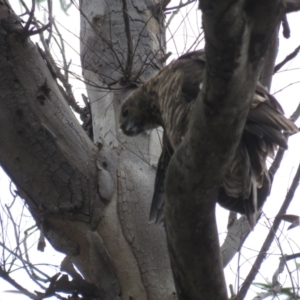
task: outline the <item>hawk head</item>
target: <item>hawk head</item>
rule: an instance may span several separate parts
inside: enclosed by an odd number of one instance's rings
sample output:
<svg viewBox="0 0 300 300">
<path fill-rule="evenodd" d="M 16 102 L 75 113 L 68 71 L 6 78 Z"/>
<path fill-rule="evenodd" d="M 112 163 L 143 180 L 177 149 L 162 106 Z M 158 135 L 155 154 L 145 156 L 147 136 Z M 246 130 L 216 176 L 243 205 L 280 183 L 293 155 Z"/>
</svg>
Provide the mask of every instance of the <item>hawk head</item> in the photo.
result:
<svg viewBox="0 0 300 300">
<path fill-rule="evenodd" d="M 134 136 L 139 134 L 147 130 L 156 128 L 162 126 L 161 117 L 158 109 L 155 103 L 155 95 L 148 94 L 144 87 L 141 87 L 130 94 L 123 102 L 121 106 L 120 116 L 119 121 L 121 130 L 122 129 L 123 133 L 129 136 Z"/>
</svg>

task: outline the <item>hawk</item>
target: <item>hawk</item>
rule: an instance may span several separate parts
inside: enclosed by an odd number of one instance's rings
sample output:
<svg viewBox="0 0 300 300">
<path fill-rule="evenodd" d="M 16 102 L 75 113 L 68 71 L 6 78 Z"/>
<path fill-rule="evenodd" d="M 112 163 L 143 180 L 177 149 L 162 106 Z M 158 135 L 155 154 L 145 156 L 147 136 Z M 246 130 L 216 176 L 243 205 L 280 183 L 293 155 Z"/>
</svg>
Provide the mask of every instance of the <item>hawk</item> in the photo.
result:
<svg viewBox="0 0 300 300">
<path fill-rule="evenodd" d="M 122 103 L 120 115 L 120 127 L 125 135 L 134 136 L 147 130 L 156 128 L 160 126 L 164 129 L 163 138 L 162 152 L 158 162 L 153 199 L 150 214 L 150 222 L 161 223 L 163 219 L 164 187 L 165 174 L 171 157 L 187 131 L 191 111 L 201 87 L 205 68 L 205 54 L 204 49 L 184 54 L 161 70 L 141 87 L 131 93 Z M 246 215 L 252 228 L 255 223 L 257 210 L 261 208 L 270 191 L 271 183 L 271 177 L 267 171 L 266 160 L 268 156 L 272 157 L 277 147 L 287 148 L 287 142 L 283 132 L 293 133 L 299 130 L 292 121 L 286 118 L 278 101 L 258 82 L 255 91 L 242 136 L 229 169 L 225 175 L 218 194 L 218 203 L 225 208 Z"/>
</svg>

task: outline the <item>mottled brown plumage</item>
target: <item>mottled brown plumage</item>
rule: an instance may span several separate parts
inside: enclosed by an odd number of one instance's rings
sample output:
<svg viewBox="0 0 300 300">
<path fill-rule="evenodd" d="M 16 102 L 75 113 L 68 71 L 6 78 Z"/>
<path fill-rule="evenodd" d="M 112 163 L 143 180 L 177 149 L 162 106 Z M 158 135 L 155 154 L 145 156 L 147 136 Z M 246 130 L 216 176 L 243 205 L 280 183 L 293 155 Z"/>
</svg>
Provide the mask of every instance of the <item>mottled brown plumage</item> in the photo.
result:
<svg viewBox="0 0 300 300">
<path fill-rule="evenodd" d="M 146 130 L 162 126 L 164 130 L 162 154 L 159 159 L 154 193 L 150 215 L 150 221 L 161 223 L 163 216 L 163 199 L 165 174 L 170 158 L 186 133 L 191 110 L 199 92 L 205 67 L 205 54 L 203 50 L 188 53 L 180 57 L 161 70 L 158 74 L 151 78 L 140 88 L 127 97 L 122 104 L 120 118 L 120 127 L 126 135 L 136 135 Z M 247 215 L 250 225 L 254 225 L 257 209 L 261 207 L 269 193 L 271 182 L 266 166 L 266 156 L 273 156 L 277 146 L 287 148 L 286 140 L 282 132 L 286 131 L 291 133 L 298 131 L 297 127 L 283 115 L 282 109 L 277 100 L 258 82 L 256 89 L 243 134 L 232 163 L 224 178 L 222 185 L 219 190 L 218 202 L 222 207 Z"/>
</svg>

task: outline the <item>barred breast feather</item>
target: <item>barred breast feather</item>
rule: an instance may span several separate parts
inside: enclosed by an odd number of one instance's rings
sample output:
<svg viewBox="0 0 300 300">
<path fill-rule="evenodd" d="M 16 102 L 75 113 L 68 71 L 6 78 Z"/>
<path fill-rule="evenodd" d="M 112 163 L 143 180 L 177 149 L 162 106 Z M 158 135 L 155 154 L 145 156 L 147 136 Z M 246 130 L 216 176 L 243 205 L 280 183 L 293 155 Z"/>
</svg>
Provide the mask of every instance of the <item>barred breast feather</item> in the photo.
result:
<svg viewBox="0 0 300 300">
<path fill-rule="evenodd" d="M 156 75 L 148 80 L 143 86 L 132 93 L 123 103 L 121 108 L 120 125 L 124 133 L 128 135 L 135 135 L 145 130 L 162 126 L 164 130 L 163 139 L 163 148 L 158 164 L 153 197 L 150 214 L 150 222 L 161 223 L 163 219 L 164 181 L 167 168 L 171 157 L 187 131 L 191 111 L 200 89 L 205 68 L 205 54 L 203 49 L 185 54 L 169 64 Z M 278 101 L 258 82 L 247 118 L 243 134 L 231 164 L 220 187 L 217 201 L 222 207 L 247 215 L 250 225 L 254 225 L 256 213 L 262 206 L 269 193 L 272 181 L 267 170 L 266 162 L 267 156 L 272 157 L 277 147 L 288 148 L 284 132 L 293 133 L 299 131 L 293 122 L 285 117 Z"/>
</svg>

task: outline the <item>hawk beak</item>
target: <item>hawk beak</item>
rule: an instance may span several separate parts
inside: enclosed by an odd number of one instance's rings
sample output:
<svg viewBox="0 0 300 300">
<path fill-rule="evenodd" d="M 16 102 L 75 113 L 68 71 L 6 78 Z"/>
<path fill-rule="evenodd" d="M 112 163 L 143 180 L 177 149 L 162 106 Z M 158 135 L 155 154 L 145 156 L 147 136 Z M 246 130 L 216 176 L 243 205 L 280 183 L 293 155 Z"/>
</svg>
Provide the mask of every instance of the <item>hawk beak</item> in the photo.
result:
<svg viewBox="0 0 300 300">
<path fill-rule="evenodd" d="M 126 132 L 130 132 L 134 131 L 135 125 L 132 121 L 130 121 L 126 124 L 125 129 Z"/>
<path fill-rule="evenodd" d="M 144 129 L 143 127 L 138 125 L 134 122 L 130 120 L 128 123 L 122 125 L 121 128 L 125 134 L 130 135 L 128 136 L 133 136 L 138 134 L 144 131 Z"/>
</svg>

